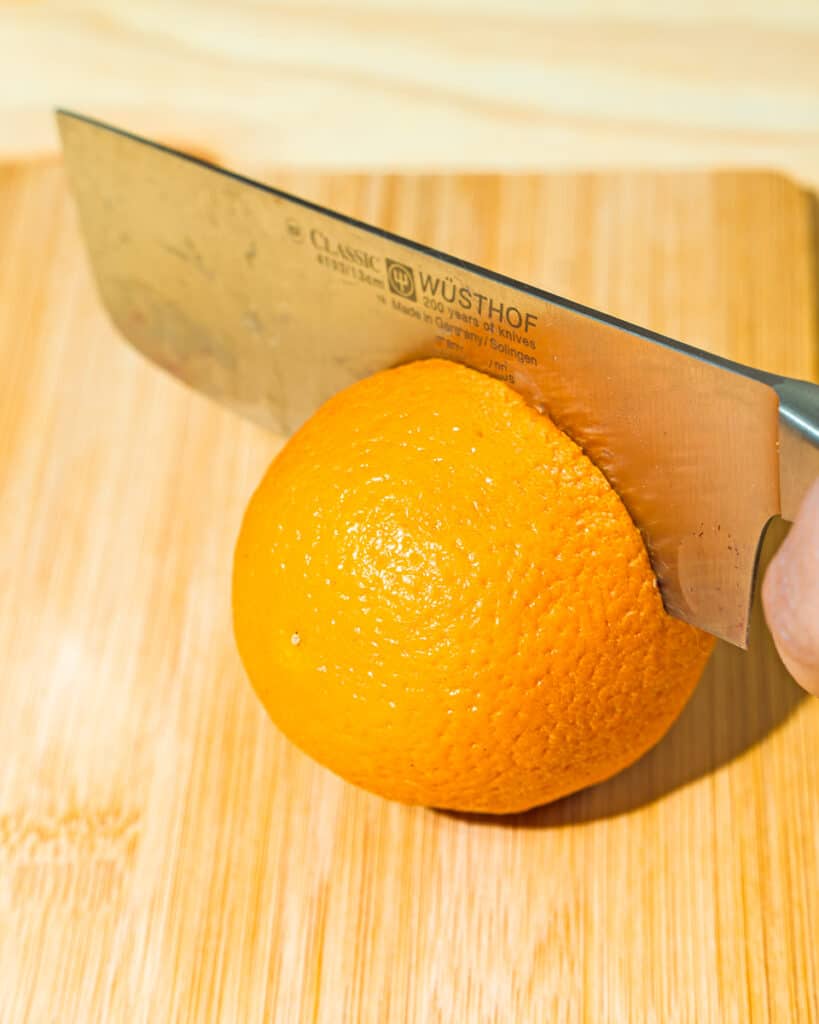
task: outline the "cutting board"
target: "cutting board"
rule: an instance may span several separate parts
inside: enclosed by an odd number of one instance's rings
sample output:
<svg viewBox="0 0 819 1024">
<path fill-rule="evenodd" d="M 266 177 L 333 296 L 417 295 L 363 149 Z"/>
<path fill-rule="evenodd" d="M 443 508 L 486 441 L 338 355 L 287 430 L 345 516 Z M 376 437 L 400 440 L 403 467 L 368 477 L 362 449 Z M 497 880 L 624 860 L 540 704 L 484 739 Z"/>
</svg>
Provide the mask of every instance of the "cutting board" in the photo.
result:
<svg viewBox="0 0 819 1024">
<path fill-rule="evenodd" d="M 59 165 L 0 169 L 0 1021 L 11 1022 L 319 1021 L 324 1022 L 818 1021 L 819 845 L 819 710 L 782 671 L 757 609 L 750 653 L 719 645 L 688 708 L 662 744 L 618 778 L 544 808 L 507 820 L 479 819 L 390 804 L 346 785 L 290 746 L 267 720 L 242 673 L 230 634 L 229 585 L 233 541 L 250 492 L 281 442 L 181 387 L 119 342 L 96 301 Z M 772 370 L 809 378 L 817 372 L 816 256 L 812 199 L 780 177 L 756 174 L 475 177 L 332 177 L 270 175 L 283 187 L 685 340 Z"/>
</svg>

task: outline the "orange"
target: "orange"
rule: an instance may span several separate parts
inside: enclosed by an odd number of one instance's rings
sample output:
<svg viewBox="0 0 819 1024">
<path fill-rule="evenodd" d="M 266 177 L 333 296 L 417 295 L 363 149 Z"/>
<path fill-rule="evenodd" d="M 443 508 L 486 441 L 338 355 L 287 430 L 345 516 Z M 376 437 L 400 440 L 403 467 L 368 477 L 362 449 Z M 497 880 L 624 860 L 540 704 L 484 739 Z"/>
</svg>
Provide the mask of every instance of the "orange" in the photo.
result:
<svg viewBox="0 0 819 1024">
<path fill-rule="evenodd" d="M 663 736 L 691 693 L 712 647 L 711 638 L 666 615 L 640 533 L 605 478 L 575 443 L 506 384 L 455 363 L 433 359 L 379 373 L 334 396 L 293 436 L 273 462 L 246 510 L 235 555 L 233 591 L 235 638 L 250 679 L 274 723 L 305 752 L 350 782 L 392 799 L 459 810 L 501 813 L 524 810 L 607 778 L 636 759 Z"/>
</svg>

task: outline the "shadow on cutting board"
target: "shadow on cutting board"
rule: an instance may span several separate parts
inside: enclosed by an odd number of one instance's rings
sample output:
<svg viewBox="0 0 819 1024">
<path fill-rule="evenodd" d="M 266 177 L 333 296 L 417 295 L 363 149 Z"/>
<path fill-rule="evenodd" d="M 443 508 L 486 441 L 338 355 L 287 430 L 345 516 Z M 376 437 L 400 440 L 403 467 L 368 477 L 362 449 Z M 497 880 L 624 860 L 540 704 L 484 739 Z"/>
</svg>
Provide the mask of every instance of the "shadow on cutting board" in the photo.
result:
<svg viewBox="0 0 819 1024">
<path fill-rule="evenodd" d="M 589 822 L 626 813 L 659 799 L 677 789 L 720 768 L 755 745 L 782 724 L 807 695 L 790 678 L 781 665 L 764 622 L 758 593 L 753 614 L 750 649 L 745 652 L 726 643 L 718 643 L 692 699 L 665 738 L 639 761 L 611 779 L 566 798 L 522 814 L 505 817 L 459 814 L 453 815 L 465 821 L 522 828 L 547 828 Z M 785 523 L 778 520 L 772 523 L 763 546 L 762 571 L 788 531 Z"/>
</svg>

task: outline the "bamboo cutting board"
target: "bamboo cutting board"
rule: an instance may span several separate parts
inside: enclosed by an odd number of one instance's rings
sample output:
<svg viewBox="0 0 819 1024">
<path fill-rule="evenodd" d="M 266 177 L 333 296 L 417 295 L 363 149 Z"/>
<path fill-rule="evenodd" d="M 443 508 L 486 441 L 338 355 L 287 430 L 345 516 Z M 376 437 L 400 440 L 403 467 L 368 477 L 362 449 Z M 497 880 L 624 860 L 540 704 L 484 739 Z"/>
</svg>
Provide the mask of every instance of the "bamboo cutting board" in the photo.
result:
<svg viewBox="0 0 819 1024">
<path fill-rule="evenodd" d="M 719 646 L 696 695 L 666 740 L 638 764 L 608 783 L 513 820 L 481 820 L 392 805 L 353 789 L 308 761 L 272 728 L 243 677 L 230 633 L 229 578 L 233 541 L 250 491 L 280 442 L 179 386 L 115 340 L 92 290 L 59 166 L 0 169 L 0 984 L 0 1021 L 461 1022 L 819 1021 L 819 702 L 806 699 L 780 668 L 757 612 L 750 654 Z M 284 187 L 692 342 L 770 369 L 809 378 L 817 372 L 816 258 L 811 199 L 775 175 L 443 178 L 278 176 Z"/>
</svg>

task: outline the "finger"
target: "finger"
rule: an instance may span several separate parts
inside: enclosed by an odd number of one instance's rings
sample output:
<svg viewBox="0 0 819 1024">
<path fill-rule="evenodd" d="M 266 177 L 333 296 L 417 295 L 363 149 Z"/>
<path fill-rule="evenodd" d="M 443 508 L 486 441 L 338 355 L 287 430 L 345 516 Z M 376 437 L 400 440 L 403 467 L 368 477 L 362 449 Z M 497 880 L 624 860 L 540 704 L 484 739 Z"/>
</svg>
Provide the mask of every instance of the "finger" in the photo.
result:
<svg viewBox="0 0 819 1024">
<path fill-rule="evenodd" d="M 817 480 L 804 500 L 792 529 L 769 566 L 763 585 L 762 596 L 766 616 L 776 647 L 785 666 L 797 682 L 807 690 L 819 696 L 819 480 Z"/>
</svg>

